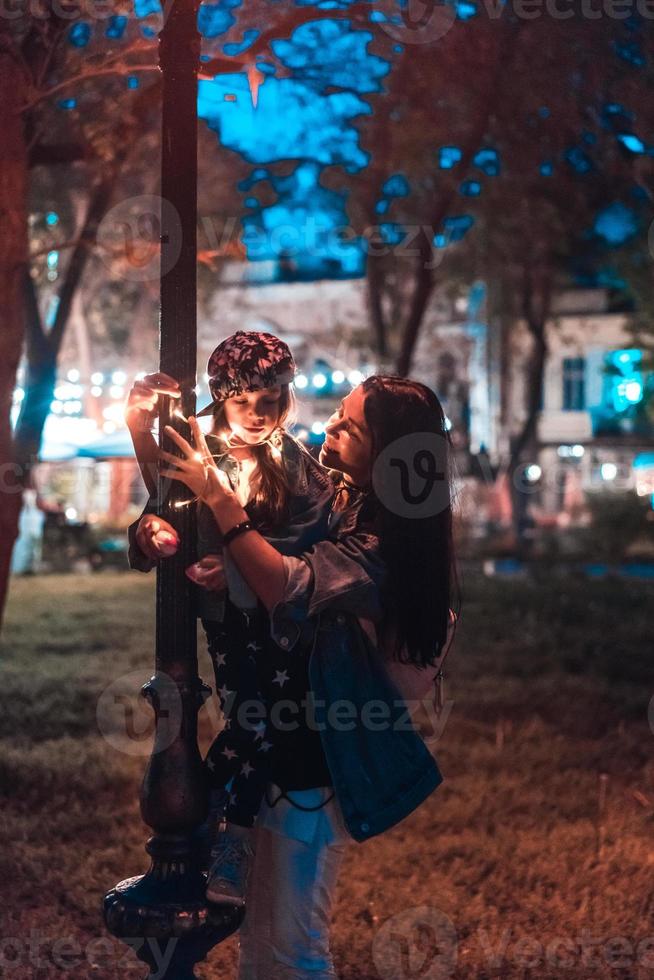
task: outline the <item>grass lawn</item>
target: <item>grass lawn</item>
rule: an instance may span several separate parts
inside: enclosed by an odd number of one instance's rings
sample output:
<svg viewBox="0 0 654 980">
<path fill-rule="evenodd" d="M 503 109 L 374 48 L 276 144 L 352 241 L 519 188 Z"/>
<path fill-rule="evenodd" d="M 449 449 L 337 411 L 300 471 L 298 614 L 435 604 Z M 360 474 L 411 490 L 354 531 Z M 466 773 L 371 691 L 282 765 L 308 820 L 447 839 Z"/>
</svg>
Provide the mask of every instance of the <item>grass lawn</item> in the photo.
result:
<svg viewBox="0 0 654 980">
<path fill-rule="evenodd" d="M 462 623 L 448 673 L 447 698 L 454 702 L 434 749 L 446 780 L 423 806 L 395 829 L 362 845 L 352 844 L 340 881 L 334 931 L 335 956 L 341 980 L 468 978 L 654 978 L 654 736 L 648 724 L 648 704 L 653 693 L 654 586 L 639 583 L 483 581 L 471 577 L 466 583 Z M 0 863 L 4 907 L 0 947 L 0 976 L 28 980 L 62 977 L 140 978 L 145 970 L 131 953 L 105 935 L 100 912 L 102 895 L 118 880 L 148 868 L 143 846 L 148 834 L 138 812 L 138 790 L 150 742 L 136 743 L 136 756 L 120 752 L 100 734 L 95 713 L 100 693 L 121 677 L 133 692 L 150 675 L 154 619 L 153 577 L 110 573 L 93 576 L 55 576 L 13 580 L 3 640 L 0 776 L 4 839 Z M 229 980 L 235 976 L 236 939 L 231 937 L 197 971 L 205 980 Z M 215 701 L 203 709 L 201 741 L 206 746 L 215 722 Z M 27 939 L 39 940 L 42 968 L 30 961 Z M 201 676 L 212 682 L 209 659 L 201 648 Z"/>
</svg>

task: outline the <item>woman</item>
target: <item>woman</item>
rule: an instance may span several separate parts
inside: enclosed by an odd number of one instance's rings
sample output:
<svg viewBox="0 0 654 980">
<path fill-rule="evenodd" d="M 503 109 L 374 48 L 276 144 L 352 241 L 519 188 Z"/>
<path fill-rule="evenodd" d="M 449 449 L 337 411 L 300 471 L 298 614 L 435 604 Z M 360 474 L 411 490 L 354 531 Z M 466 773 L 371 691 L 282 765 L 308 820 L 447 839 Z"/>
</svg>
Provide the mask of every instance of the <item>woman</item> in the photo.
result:
<svg viewBox="0 0 654 980">
<path fill-rule="evenodd" d="M 293 818 L 287 806 L 278 818 L 268 798 L 257 825 L 255 868 L 247 900 L 248 913 L 241 931 L 240 980 L 334 978 L 329 942 L 329 919 L 337 874 L 348 840 L 362 841 L 393 826 L 416 808 L 443 781 L 435 761 L 407 719 L 404 702 L 382 661 L 388 657 L 397 677 L 407 676 L 424 690 L 435 676 L 446 648 L 454 588 L 449 469 L 450 443 L 443 411 L 435 395 L 423 385 L 397 378 L 372 377 L 348 395 L 327 426 L 321 461 L 342 474 L 329 541 L 320 542 L 299 559 L 281 556 L 252 528 L 233 494 L 226 490 L 211 466 L 198 461 L 196 449 L 173 433 L 183 457 L 162 453 L 163 460 L 177 467 L 164 473 L 183 482 L 208 504 L 222 532 L 230 535 L 229 553 L 271 616 L 271 631 L 279 646 L 295 650 L 307 663 L 307 701 L 311 699 L 329 773 L 322 820 Z M 423 440 L 413 455 L 418 472 L 438 473 L 442 483 L 436 506 L 413 517 L 409 506 L 416 493 L 403 502 L 386 495 L 384 466 L 398 463 L 392 447 Z M 288 747 L 298 752 L 309 726 L 306 718 L 288 738 Z M 341 723 L 332 708 L 346 704 L 353 725 Z M 203 438 L 195 420 L 190 420 L 196 448 L 203 454 Z M 367 710 L 374 704 L 384 709 L 381 721 Z M 371 625 L 379 639 L 378 650 L 368 640 Z M 436 465 L 423 469 L 428 457 Z"/>
</svg>

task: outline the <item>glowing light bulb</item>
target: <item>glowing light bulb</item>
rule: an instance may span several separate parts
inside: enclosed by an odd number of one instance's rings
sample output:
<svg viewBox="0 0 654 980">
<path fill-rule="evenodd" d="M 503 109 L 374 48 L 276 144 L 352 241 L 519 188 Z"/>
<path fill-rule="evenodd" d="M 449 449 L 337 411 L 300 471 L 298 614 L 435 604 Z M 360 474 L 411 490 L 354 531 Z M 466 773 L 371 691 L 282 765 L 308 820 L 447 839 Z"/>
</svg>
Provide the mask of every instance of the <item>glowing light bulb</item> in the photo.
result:
<svg viewBox="0 0 654 980">
<path fill-rule="evenodd" d="M 537 464 L 531 464 L 526 468 L 525 473 L 526 477 L 529 482 L 535 482 L 539 480 L 542 475 L 541 467 Z"/>
<path fill-rule="evenodd" d="M 91 376 L 91 381 L 94 386 L 98 386 L 103 384 L 104 379 L 104 375 L 100 372 L 94 372 Z"/>
<path fill-rule="evenodd" d="M 127 376 L 124 371 L 118 370 L 113 372 L 112 377 L 112 381 L 114 385 L 121 386 L 125 384 L 127 380 Z"/>
<path fill-rule="evenodd" d="M 67 377 L 69 381 L 74 382 L 79 381 L 80 373 L 78 369 L 72 369 L 67 372 Z"/>
<path fill-rule="evenodd" d="M 615 479 L 617 475 L 618 470 L 616 464 L 611 462 L 601 464 L 600 471 L 602 479 L 606 481 L 611 481 Z"/>
<path fill-rule="evenodd" d="M 358 385 L 364 380 L 364 376 L 360 370 L 354 370 L 349 372 L 348 376 L 348 380 L 351 385 L 356 387 Z"/>
<path fill-rule="evenodd" d="M 312 381 L 315 388 L 320 389 L 324 388 L 327 383 L 327 378 L 324 373 L 320 372 L 314 374 Z"/>
<path fill-rule="evenodd" d="M 298 374 L 295 379 L 295 384 L 298 389 L 303 389 L 307 387 L 308 383 L 308 378 L 303 374 Z"/>
<path fill-rule="evenodd" d="M 337 385 L 342 384 L 345 380 L 345 375 L 343 371 L 339 370 L 335 370 L 332 374 L 332 382 Z"/>
</svg>

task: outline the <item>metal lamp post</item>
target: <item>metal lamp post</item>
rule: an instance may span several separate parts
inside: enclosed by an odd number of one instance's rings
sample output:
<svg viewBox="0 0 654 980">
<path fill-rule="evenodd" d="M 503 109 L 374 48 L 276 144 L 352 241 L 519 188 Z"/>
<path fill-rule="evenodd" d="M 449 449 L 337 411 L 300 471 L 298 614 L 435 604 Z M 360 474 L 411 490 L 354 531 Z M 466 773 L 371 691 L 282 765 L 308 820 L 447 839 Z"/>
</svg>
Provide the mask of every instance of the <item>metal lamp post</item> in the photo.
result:
<svg viewBox="0 0 654 980">
<path fill-rule="evenodd" d="M 161 563 L 157 571 L 156 654 L 155 674 L 141 692 L 153 705 L 156 723 L 154 745 L 141 790 L 141 814 L 154 833 L 145 846 L 152 863 L 146 874 L 123 880 L 104 897 L 104 916 L 108 930 L 130 944 L 158 980 L 187 980 L 194 977 L 194 967 L 214 945 L 239 928 L 243 913 L 238 907 L 209 905 L 204 898 L 205 881 L 200 859 L 193 846 L 194 832 L 208 815 L 208 797 L 197 741 L 197 712 L 210 691 L 198 678 L 195 615 L 185 568 L 195 559 L 195 506 L 177 506 L 189 498 L 189 490 L 178 482 L 159 480 L 159 513 L 177 528 L 182 544 L 175 556 Z M 179 380 L 182 392 L 180 410 L 184 418 L 195 412 L 196 356 L 197 103 L 197 81 L 200 47 L 197 19 L 199 0 L 171 0 L 160 37 L 160 66 L 163 80 L 162 153 L 160 369 Z M 166 422 L 188 436 L 185 422 L 168 403 L 160 416 L 160 444 L 173 453 L 175 445 L 161 433 Z"/>
</svg>

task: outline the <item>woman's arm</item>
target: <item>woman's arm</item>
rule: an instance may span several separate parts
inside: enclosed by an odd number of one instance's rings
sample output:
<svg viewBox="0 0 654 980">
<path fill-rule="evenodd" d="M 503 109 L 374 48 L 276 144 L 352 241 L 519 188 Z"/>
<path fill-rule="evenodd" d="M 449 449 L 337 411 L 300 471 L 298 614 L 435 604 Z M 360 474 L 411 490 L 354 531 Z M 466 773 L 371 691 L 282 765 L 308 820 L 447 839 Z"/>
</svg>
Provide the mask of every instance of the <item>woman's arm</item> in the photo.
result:
<svg viewBox="0 0 654 980">
<path fill-rule="evenodd" d="M 294 592 L 296 597 L 296 610 L 299 618 L 310 616 L 329 606 L 345 609 L 353 602 L 360 615 L 375 615 L 380 608 L 379 587 L 384 571 L 374 535 L 355 534 L 342 541 L 323 541 L 315 545 L 300 559 L 284 557 L 255 530 L 251 529 L 235 537 L 227 546 L 247 583 L 270 613 Z M 197 421 L 191 417 L 190 422 L 196 449 L 170 427 L 166 431 L 182 452 L 182 457 L 161 450 L 159 457 L 177 468 L 162 470 L 161 474 L 181 481 L 209 507 L 223 536 L 236 526 L 248 520 L 248 515 L 218 469 L 209 462 L 211 456 Z M 297 600 L 300 590 L 302 594 L 302 602 Z"/>
<path fill-rule="evenodd" d="M 173 378 L 163 373 L 155 373 L 135 382 L 129 393 L 125 409 L 125 420 L 131 437 L 140 471 L 150 497 L 154 498 L 157 494 L 157 478 L 159 455 L 159 447 L 150 429 L 159 409 L 158 400 L 160 395 L 166 395 L 175 398 L 180 398 L 179 384 Z"/>
<path fill-rule="evenodd" d="M 237 536 L 227 547 L 245 580 L 269 612 L 283 598 L 286 581 L 283 557 L 257 530 L 253 529 Z M 232 528 L 248 520 L 248 514 L 232 492 L 224 491 L 205 500 L 212 512 L 220 531 L 224 535 Z"/>
</svg>

